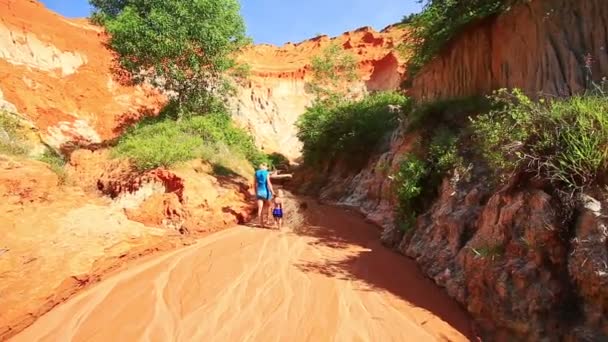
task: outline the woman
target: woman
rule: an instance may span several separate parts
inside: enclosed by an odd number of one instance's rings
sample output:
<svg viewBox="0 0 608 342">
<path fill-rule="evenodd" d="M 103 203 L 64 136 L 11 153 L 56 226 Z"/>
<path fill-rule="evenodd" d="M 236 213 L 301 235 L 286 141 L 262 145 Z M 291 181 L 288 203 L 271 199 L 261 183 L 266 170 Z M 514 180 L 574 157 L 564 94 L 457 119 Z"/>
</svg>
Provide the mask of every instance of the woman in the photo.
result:
<svg viewBox="0 0 608 342">
<path fill-rule="evenodd" d="M 265 220 L 266 216 L 269 216 L 270 206 L 270 200 L 272 199 L 273 189 L 270 179 L 270 175 L 268 170 L 268 166 L 263 162 L 255 173 L 255 190 L 257 202 L 258 210 L 258 215 L 260 222 L 260 226 L 264 227 Z M 264 207 L 266 207 L 266 211 L 263 216 L 262 214 Z"/>
</svg>

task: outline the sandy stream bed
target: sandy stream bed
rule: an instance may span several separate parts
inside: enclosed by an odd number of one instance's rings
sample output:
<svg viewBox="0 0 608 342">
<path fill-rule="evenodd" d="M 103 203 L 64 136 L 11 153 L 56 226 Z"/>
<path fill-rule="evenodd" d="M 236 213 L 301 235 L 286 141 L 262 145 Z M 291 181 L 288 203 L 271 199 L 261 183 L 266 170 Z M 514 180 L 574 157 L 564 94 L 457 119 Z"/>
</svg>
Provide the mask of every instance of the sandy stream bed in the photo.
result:
<svg viewBox="0 0 608 342">
<path fill-rule="evenodd" d="M 472 336 L 469 316 L 430 280 L 424 277 L 413 262 L 381 246 L 377 239 L 378 230 L 353 211 L 308 202 L 303 214 L 291 215 L 288 229 L 282 231 L 240 226 L 207 236 L 193 245 L 140 262 L 88 289 L 48 313 L 10 341 L 302 341 L 468 341 Z"/>
</svg>

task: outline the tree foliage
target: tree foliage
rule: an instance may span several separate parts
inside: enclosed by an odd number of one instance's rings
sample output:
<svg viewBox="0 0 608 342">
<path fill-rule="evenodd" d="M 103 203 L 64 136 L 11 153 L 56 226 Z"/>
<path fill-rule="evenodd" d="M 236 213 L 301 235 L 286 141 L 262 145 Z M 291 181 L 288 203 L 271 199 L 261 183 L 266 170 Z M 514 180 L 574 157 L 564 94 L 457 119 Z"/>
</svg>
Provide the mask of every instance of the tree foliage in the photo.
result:
<svg viewBox="0 0 608 342">
<path fill-rule="evenodd" d="M 247 43 L 244 23 L 239 11 L 239 2 L 235 0 L 89 0 L 95 10 L 93 16 L 95 21 L 104 25 L 111 36 L 109 44 L 118 54 L 120 63 L 124 69 L 131 73 L 135 82 L 148 81 L 167 92 L 177 104 L 180 113 L 207 110 L 214 97 L 225 93 L 227 86 L 223 74 L 236 65 L 230 54 Z"/>
<path fill-rule="evenodd" d="M 347 97 L 351 83 L 357 79 L 357 64 L 353 55 L 346 52 L 337 44 L 332 44 L 324 49 L 320 55 L 313 57 L 312 62 L 312 79 L 307 85 L 309 90 L 314 93 L 317 101 L 327 101 Z"/>
<path fill-rule="evenodd" d="M 305 162 L 312 164 L 317 164 L 326 160 L 330 160 L 338 156 L 346 156 L 353 162 L 365 161 L 384 136 L 396 127 L 398 123 L 398 113 L 392 111 L 390 106 L 395 106 L 407 110 L 410 104 L 409 99 L 399 93 L 387 92 L 382 92 L 369 95 L 358 101 L 354 100 L 344 101 L 335 106 L 329 106 L 324 102 L 317 102 L 312 106 L 299 118 L 297 123 L 298 131 L 297 137 L 303 142 L 303 151 Z"/>
</svg>

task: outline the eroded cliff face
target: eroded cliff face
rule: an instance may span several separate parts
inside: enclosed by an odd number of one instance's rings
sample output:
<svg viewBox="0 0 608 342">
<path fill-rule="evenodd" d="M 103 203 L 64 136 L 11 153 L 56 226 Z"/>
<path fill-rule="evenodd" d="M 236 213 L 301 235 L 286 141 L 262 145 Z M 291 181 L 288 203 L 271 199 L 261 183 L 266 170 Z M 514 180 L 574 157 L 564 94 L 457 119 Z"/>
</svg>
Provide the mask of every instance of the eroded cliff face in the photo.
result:
<svg viewBox="0 0 608 342">
<path fill-rule="evenodd" d="M 237 88 L 237 97 L 232 105 L 234 117 L 242 126 L 248 129 L 267 153 L 276 152 L 281 153 L 293 161 L 301 155 L 301 144 L 296 136 L 298 130 L 294 125 L 299 117 L 312 102 L 313 96 L 306 89 L 306 82 L 310 80 L 311 72 L 311 59 L 331 44 L 337 44 L 355 57 L 358 63 L 359 82 L 353 85 L 354 92 L 359 93 L 375 90 L 389 90 L 398 88 L 404 69 L 404 61 L 394 50 L 408 35 L 402 28 L 390 27 L 378 33 L 368 26 L 336 37 L 321 36 L 296 44 L 288 43 L 281 47 L 269 45 L 260 45 L 249 48 L 237 58 L 251 67 L 251 73 L 247 81 Z"/>
<path fill-rule="evenodd" d="M 135 122 L 145 115 L 157 113 L 163 98 L 150 89 L 125 85 L 113 73 L 113 55 L 104 45 L 107 37 L 99 28 L 89 24 L 84 20 L 68 20 L 48 10 L 38 1 L 2 0 L 0 6 L 0 108 L 16 112 L 33 123 L 40 131 L 41 138 L 46 144 L 58 150 L 72 146 L 98 144 L 117 137 L 126 126 Z"/>
<path fill-rule="evenodd" d="M 607 303 L 608 289 L 608 232 L 604 216 L 608 198 L 585 197 L 585 202 L 568 221 L 564 221 L 563 210 L 558 197 L 537 184 L 515 180 L 506 188 L 494 188 L 486 168 L 473 163 L 467 170 L 454 170 L 442 182 L 427 210 L 417 218 L 415 226 L 406 234 L 394 220 L 397 205 L 392 178 L 405 154 L 416 150 L 420 132 L 408 132 L 405 126 L 395 131 L 387 142 L 360 172 L 352 172 L 340 161 L 327 165 L 325 170 L 298 174 L 295 182 L 301 192 L 319 195 L 323 201 L 357 207 L 373 222 L 383 227 L 380 237 L 384 244 L 415 260 L 424 272 L 466 308 L 477 321 L 479 335 L 490 341 L 537 341 L 545 339 L 553 341 L 602 341 L 608 338 Z"/>
<path fill-rule="evenodd" d="M 496 18 L 490 18 L 467 30 L 447 45 L 442 53 L 422 69 L 413 82 L 410 93 L 416 100 L 423 101 L 486 94 L 495 89 L 518 87 L 533 95 L 540 92 L 550 95 L 562 96 L 571 95 L 585 89 L 592 78 L 597 82 L 608 75 L 608 7 L 604 0 L 532 0 L 516 6 Z"/>
</svg>

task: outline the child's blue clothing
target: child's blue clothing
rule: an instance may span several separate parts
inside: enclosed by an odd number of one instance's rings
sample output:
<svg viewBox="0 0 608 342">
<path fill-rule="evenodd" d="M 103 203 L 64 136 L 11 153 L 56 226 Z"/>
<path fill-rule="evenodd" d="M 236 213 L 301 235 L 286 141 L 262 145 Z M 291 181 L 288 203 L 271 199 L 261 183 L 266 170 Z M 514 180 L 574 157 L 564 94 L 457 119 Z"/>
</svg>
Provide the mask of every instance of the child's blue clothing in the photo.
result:
<svg viewBox="0 0 608 342">
<path fill-rule="evenodd" d="M 283 216 L 282 208 L 281 207 L 278 207 L 274 208 L 272 213 L 274 218 L 282 218 Z"/>
</svg>

